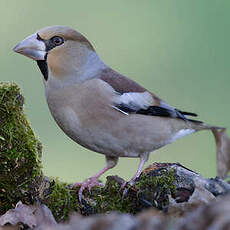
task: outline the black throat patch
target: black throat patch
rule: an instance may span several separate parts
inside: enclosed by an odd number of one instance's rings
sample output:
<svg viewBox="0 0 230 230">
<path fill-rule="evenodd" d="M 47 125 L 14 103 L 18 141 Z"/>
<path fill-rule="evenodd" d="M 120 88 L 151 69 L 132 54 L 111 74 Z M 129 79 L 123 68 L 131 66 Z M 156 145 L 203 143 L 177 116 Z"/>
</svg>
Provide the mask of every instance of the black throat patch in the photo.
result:
<svg viewBox="0 0 230 230">
<path fill-rule="evenodd" d="M 48 79 L 48 70 L 47 61 L 45 60 L 39 60 L 38 59 L 37 64 L 40 70 L 43 75 L 45 80 L 47 81 Z"/>
</svg>

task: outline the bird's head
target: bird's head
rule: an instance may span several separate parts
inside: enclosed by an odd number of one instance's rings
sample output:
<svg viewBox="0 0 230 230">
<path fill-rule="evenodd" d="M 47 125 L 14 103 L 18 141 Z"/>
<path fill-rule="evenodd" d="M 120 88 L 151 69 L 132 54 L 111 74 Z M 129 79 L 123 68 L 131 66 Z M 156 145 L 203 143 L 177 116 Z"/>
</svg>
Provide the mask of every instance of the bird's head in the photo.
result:
<svg viewBox="0 0 230 230">
<path fill-rule="evenodd" d="M 52 26 L 50 27 L 46 27 L 38 31 L 30 36 L 26 38 L 16 46 L 15 46 L 13 50 L 34 60 L 36 60 L 43 75 L 46 80 L 47 80 L 50 73 L 51 73 L 53 77 L 60 80 L 67 77 L 73 76 L 77 77 L 84 76 L 88 72 L 92 72 L 90 69 L 94 68 L 102 63 L 96 53 L 93 47 L 87 39 L 83 35 L 76 31 L 68 27 L 64 26 Z"/>
</svg>

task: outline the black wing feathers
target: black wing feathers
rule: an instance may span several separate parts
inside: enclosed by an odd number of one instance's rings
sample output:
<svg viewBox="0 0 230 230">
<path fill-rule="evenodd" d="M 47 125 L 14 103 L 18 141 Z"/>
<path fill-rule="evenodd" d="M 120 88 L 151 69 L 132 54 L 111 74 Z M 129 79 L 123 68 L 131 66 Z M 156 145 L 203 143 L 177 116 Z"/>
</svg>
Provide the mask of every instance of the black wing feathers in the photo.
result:
<svg viewBox="0 0 230 230">
<path fill-rule="evenodd" d="M 166 103 L 161 106 L 161 103 L 159 106 L 151 105 L 149 105 L 144 103 L 141 106 L 137 99 L 137 104 L 135 100 L 136 99 L 132 100 L 132 96 L 129 97 L 131 98 L 127 97 L 129 99 L 123 100 L 126 101 L 115 105 L 116 108 L 125 113 L 132 113 L 145 115 L 154 116 L 169 117 L 182 119 L 182 120 L 186 121 L 190 120 L 184 116 L 197 116 L 197 114 L 190 112 L 182 111 L 169 106 L 164 106 L 167 105 Z M 123 93 L 119 91 L 119 95 L 123 95 Z M 124 93 L 127 94 L 129 93 Z"/>
<path fill-rule="evenodd" d="M 192 116 L 197 117 L 198 115 L 196 113 L 188 112 L 177 110 L 178 112 L 184 115 Z"/>
<path fill-rule="evenodd" d="M 128 105 L 123 103 L 115 106 L 120 110 L 124 111 L 126 113 L 132 113 L 146 115 L 155 116 L 170 117 L 174 117 L 185 120 L 185 121 L 188 120 L 185 116 L 185 115 L 192 116 L 197 116 L 197 114 L 189 112 L 186 112 L 178 110 L 173 111 L 166 108 L 161 107 L 157 106 L 149 106 L 148 108 L 144 109 L 137 109 L 136 107 L 129 104 Z"/>
</svg>

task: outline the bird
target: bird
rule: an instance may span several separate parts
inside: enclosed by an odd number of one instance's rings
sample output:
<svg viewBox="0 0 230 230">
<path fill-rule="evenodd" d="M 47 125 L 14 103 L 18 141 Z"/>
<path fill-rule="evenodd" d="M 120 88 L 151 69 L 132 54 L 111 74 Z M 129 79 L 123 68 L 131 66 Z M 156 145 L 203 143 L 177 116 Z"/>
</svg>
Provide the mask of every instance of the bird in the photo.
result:
<svg viewBox="0 0 230 230">
<path fill-rule="evenodd" d="M 125 182 L 122 186 L 128 185 L 132 186 L 140 175 L 143 167 L 149 157 L 150 153 L 183 137 L 201 130 L 215 130 L 222 127 L 213 126 L 197 120 L 191 119 L 189 117 L 196 117 L 197 114 L 180 110 L 170 105 L 153 93 L 143 87 L 134 81 L 114 70 L 102 61 L 92 45 L 85 36 L 70 27 L 64 26 L 49 26 L 39 30 L 26 38 L 13 48 L 14 51 L 36 61 L 39 68 L 42 73 L 46 99 L 51 114 L 58 125 L 64 132 L 68 136 L 74 141 L 84 147 L 95 152 L 105 155 L 106 162 L 106 166 L 97 173 L 83 182 L 74 184 L 75 187 L 81 186 L 78 192 L 78 196 L 80 203 L 82 200 L 83 192 L 86 188 L 90 189 L 95 186 L 104 186 L 98 180 L 100 176 L 116 165 L 120 157 L 136 158 L 140 159 L 138 168 L 135 174 L 129 182 Z"/>
</svg>

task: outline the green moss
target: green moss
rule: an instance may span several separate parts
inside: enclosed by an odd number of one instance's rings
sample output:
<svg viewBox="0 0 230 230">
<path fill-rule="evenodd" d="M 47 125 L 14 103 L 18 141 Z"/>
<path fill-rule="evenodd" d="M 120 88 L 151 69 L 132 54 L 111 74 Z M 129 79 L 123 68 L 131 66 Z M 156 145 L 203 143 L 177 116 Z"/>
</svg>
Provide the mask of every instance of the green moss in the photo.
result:
<svg viewBox="0 0 230 230">
<path fill-rule="evenodd" d="M 0 163 L 0 214 L 11 208 L 20 200 L 28 200 L 29 198 L 27 192 L 33 181 L 39 178 L 41 174 L 41 164 L 38 155 L 41 154 L 41 146 L 35 136 L 23 111 L 24 98 L 20 93 L 19 87 L 15 84 L 11 83 L 0 83 Z"/>
<path fill-rule="evenodd" d="M 44 192 L 46 195 L 42 202 L 46 204 L 51 210 L 56 220 L 61 221 L 66 220 L 72 212 L 77 212 L 83 215 L 89 215 L 97 213 L 104 213 L 112 211 L 118 211 L 124 213 L 130 213 L 135 214 L 146 208 L 153 207 L 163 210 L 167 209 L 169 202 L 169 195 L 176 193 L 176 187 L 174 183 L 176 179 L 174 170 L 169 170 L 165 168 L 161 168 L 160 170 L 154 170 L 147 174 L 143 173 L 134 186 L 129 186 L 127 195 L 123 198 L 123 189 L 121 189 L 122 179 L 116 176 L 111 176 L 107 177 L 107 181 L 105 187 L 93 187 L 91 193 L 85 188 L 81 205 L 78 200 L 78 192 L 79 188 L 75 189 L 70 189 L 68 184 L 61 182 L 56 179 L 51 181 L 48 187 L 48 192 Z"/>
<path fill-rule="evenodd" d="M 97 213 L 103 213 L 111 211 L 119 211 L 125 213 L 130 213 L 135 208 L 136 198 L 135 193 L 133 197 L 130 193 L 126 198 L 122 199 L 123 190 L 121 189 L 121 185 L 117 180 L 116 182 L 116 177 L 107 177 L 107 181 L 106 184 L 104 188 L 98 188 L 95 192 L 95 188 L 94 190 L 93 197 L 95 199 L 96 203 Z"/>
<path fill-rule="evenodd" d="M 123 213 L 130 213 L 135 214 L 142 210 L 146 208 L 153 207 L 157 208 L 161 210 L 166 210 L 168 206 L 169 202 L 169 195 L 176 193 L 175 179 L 176 181 L 175 170 L 168 170 L 165 168 L 161 168 L 161 170 L 154 170 L 147 174 L 142 173 L 140 177 L 134 186 L 130 186 L 126 197 L 122 198 L 123 190 L 121 190 L 121 183 L 114 177 L 108 177 L 106 185 L 104 188 L 98 188 L 93 190 L 92 197 L 96 202 L 97 213 L 104 213 L 110 211 L 119 211 Z"/>
<path fill-rule="evenodd" d="M 46 197 L 44 201 L 44 202 L 50 209 L 56 220 L 61 221 L 66 220 L 71 213 L 75 211 L 79 212 L 80 208 L 80 206 L 78 200 L 78 195 L 76 191 L 68 188 L 68 184 L 66 183 L 61 182 L 57 179 L 56 179 L 51 182 L 50 190 L 49 188 L 50 192 Z"/>
<path fill-rule="evenodd" d="M 176 191 L 175 180 L 176 180 L 175 171 L 171 169 L 172 170 L 169 170 L 165 168 L 161 168 L 160 170 L 154 170 L 147 174 L 142 174 L 140 178 L 136 184 L 134 185 L 137 187 L 139 200 L 143 200 L 155 207 L 159 209 L 166 209 L 169 203 L 169 195 L 173 195 Z"/>
</svg>

